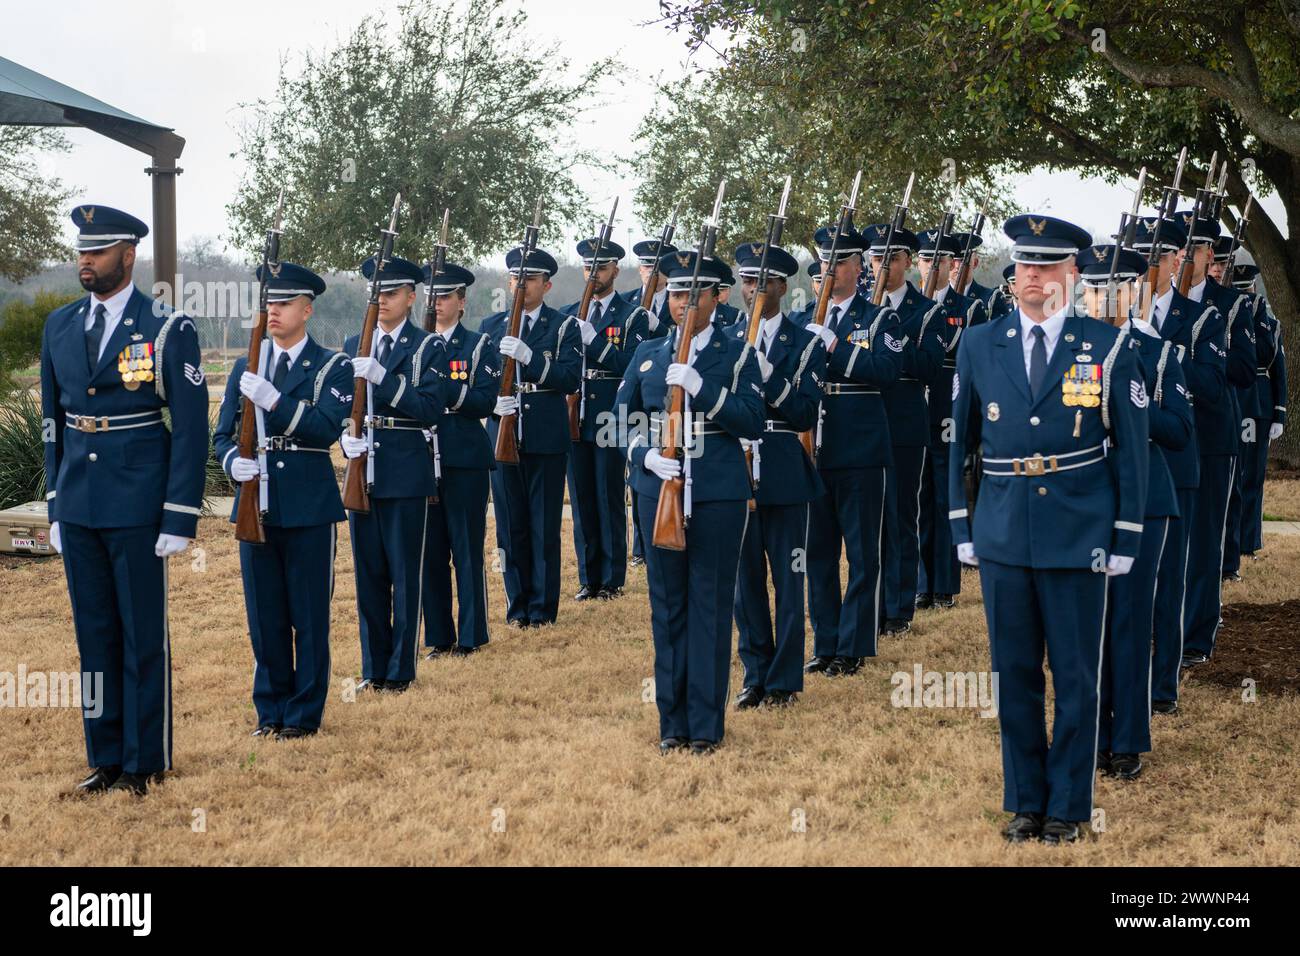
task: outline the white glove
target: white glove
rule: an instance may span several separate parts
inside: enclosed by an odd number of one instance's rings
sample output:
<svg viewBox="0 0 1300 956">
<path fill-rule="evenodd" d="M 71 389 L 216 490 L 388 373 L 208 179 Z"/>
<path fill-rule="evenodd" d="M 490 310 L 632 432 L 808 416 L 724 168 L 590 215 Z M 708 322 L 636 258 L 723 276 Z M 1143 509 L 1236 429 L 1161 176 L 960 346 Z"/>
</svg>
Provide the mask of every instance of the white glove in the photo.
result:
<svg viewBox="0 0 1300 956">
<path fill-rule="evenodd" d="M 272 410 L 280 399 L 280 393 L 268 380 L 254 373 L 246 371 L 241 374 L 239 386 L 241 394 L 258 407 L 268 412 Z"/>
<path fill-rule="evenodd" d="M 697 395 L 703 383 L 702 378 L 696 370 L 688 365 L 677 363 L 672 363 L 667 368 L 665 381 L 669 386 L 680 385 L 692 396 Z"/>
<path fill-rule="evenodd" d="M 184 551 L 190 543 L 190 538 L 164 533 L 160 533 L 155 545 L 155 555 L 160 558 L 166 558 Z"/>
<path fill-rule="evenodd" d="M 589 345 L 596 337 L 596 331 L 590 321 L 580 319 L 578 322 L 578 327 L 584 346 Z"/>
<path fill-rule="evenodd" d="M 60 523 L 57 521 L 51 523 L 49 534 L 49 540 L 56 553 L 62 554 Z"/>
<path fill-rule="evenodd" d="M 502 417 L 515 414 L 518 409 L 518 396 L 498 396 L 494 410 L 494 412 L 498 417 Z"/>
<path fill-rule="evenodd" d="M 1271 423 L 1269 431 L 1269 441 L 1274 441 L 1281 437 L 1284 431 L 1284 425 L 1281 423 Z"/>
<path fill-rule="evenodd" d="M 520 339 L 513 336 L 505 336 L 502 340 L 499 351 L 508 357 L 524 365 L 528 365 L 531 361 L 533 354 L 531 348 Z"/>
<path fill-rule="evenodd" d="M 838 338 L 833 331 L 824 325 L 809 323 L 806 328 L 818 335 L 827 349 L 830 350 L 834 345 Z"/>
<path fill-rule="evenodd" d="M 1128 574 L 1131 570 L 1134 563 L 1134 557 L 1117 555 L 1112 554 L 1108 559 L 1106 571 L 1107 576 L 1118 576 Z"/>
<path fill-rule="evenodd" d="M 741 437 L 739 440 L 743 451 L 748 452 L 755 443 L 755 441 Z"/>
<path fill-rule="evenodd" d="M 772 375 L 774 367 L 762 352 L 755 351 L 755 357 L 760 370 L 762 381 L 766 383 Z"/>
<path fill-rule="evenodd" d="M 644 459 L 644 466 L 646 470 L 652 473 L 662 480 L 672 479 L 680 476 L 682 468 L 681 463 L 675 459 L 666 457 L 654 449 L 650 449 Z"/>
<path fill-rule="evenodd" d="M 340 444 L 346 458 L 351 459 L 357 458 L 363 453 L 367 451 L 367 443 L 364 437 L 353 437 L 346 428 L 340 436 Z"/>
<path fill-rule="evenodd" d="M 370 357 L 358 357 L 351 360 L 355 378 L 363 378 L 375 385 L 379 385 L 387 374 L 386 370 L 377 359 Z"/>
<path fill-rule="evenodd" d="M 255 478 L 259 474 L 260 469 L 257 461 L 237 456 L 231 464 L 230 472 L 233 480 L 241 483 Z"/>
<path fill-rule="evenodd" d="M 967 542 L 957 545 L 957 554 L 960 563 L 974 567 L 978 567 L 979 561 L 974 552 L 974 547 L 972 542 Z"/>
</svg>

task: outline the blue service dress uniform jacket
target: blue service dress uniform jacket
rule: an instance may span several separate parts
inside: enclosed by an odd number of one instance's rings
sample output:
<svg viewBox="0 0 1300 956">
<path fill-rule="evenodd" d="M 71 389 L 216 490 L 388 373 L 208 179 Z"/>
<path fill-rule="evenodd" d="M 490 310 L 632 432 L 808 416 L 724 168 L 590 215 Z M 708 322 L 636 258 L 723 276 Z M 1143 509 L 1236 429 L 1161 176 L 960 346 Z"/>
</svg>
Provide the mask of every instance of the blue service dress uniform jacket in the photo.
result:
<svg viewBox="0 0 1300 956">
<path fill-rule="evenodd" d="M 445 341 L 406 320 L 391 332 L 392 345 L 384 364 L 386 375 L 377 386 L 358 380 L 354 402 L 364 402 L 369 388 L 374 471 L 369 514 L 349 513 L 361 639 L 363 680 L 404 683 L 414 680 L 422 619 L 423 565 L 427 534 L 428 498 L 436 495 L 437 486 L 425 431 L 441 420 L 450 390 L 440 370 Z M 384 330 L 376 327 L 370 355 L 381 356 Z M 357 355 L 359 335 L 347 338 L 343 350 L 350 358 Z"/>
<path fill-rule="evenodd" d="M 309 339 L 280 382 L 274 382 L 272 367 L 266 373 L 282 395 L 274 410 L 263 414 L 266 442 L 264 457 L 268 507 L 262 518 L 265 543 L 239 542 L 240 562 L 254 663 L 253 700 L 260 727 L 295 727 L 312 730 L 319 728 L 328 693 L 330 674 L 329 623 L 333 589 L 337 523 L 345 518 L 330 452 L 351 412 L 354 384 L 351 365 L 346 357 Z M 215 453 L 228 477 L 237 454 L 244 403 L 238 384 L 248 359 L 237 359 L 227 382 L 214 437 Z M 244 486 L 237 482 L 235 503 L 230 520 L 235 521 Z M 262 345 L 269 367 L 273 350 L 269 340 Z"/>
<path fill-rule="evenodd" d="M 85 324 L 95 301 L 90 295 L 53 311 L 44 322 L 41 353 L 41 406 L 47 427 L 44 457 L 49 519 L 60 524 L 63 559 L 83 672 L 103 674 L 103 713 L 83 719 L 89 763 L 92 767 L 120 766 L 125 772 L 146 775 L 172 768 L 172 734 L 170 643 L 167 616 L 167 563 L 154 554 L 159 533 L 194 538 L 203 495 L 208 447 L 208 394 L 194 322 L 133 288 L 118 322 L 92 366 L 88 360 Z M 163 408 L 170 412 L 170 430 L 163 423 Z"/>
<path fill-rule="evenodd" d="M 717 742 L 723 738 L 729 674 L 732 613 L 740 548 L 747 519 L 751 489 L 740 438 L 755 440 L 763 435 L 764 401 L 760 372 L 749 345 L 715 329 L 690 363 L 702 379 L 701 389 L 685 403 L 684 431 L 694 434 L 683 459 L 687 516 L 686 549 L 680 552 L 649 546 L 646 557 L 655 658 L 654 668 L 660 737 Z M 652 536 L 662 482 L 644 466 L 648 449 L 660 443 L 658 421 L 669 406 L 671 391 L 664 380 L 669 365 L 674 363 L 676 334 L 644 343 L 638 348 L 620 386 L 615 403 L 627 409 L 629 426 L 621 435 L 646 532 Z"/>
<path fill-rule="evenodd" d="M 496 466 L 494 451 L 483 422 L 494 409 L 500 382 L 500 356 L 487 336 L 458 324 L 444 337 L 446 344 L 435 365 L 448 383 L 446 410 L 430 430 L 429 439 L 439 494 L 428 502 L 428 529 L 424 559 L 424 597 L 425 643 L 429 648 L 479 647 L 489 640 L 484 552 L 490 475 Z M 452 613 L 452 571 L 454 566 L 458 614 L 454 623 Z"/>
<path fill-rule="evenodd" d="M 1099 712 L 1098 686 L 1104 628 L 1109 555 L 1138 557 L 1142 537 L 1148 475 L 1148 399 L 1137 354 L 1121 331 L 1082 315 L 1066 315 L 1038 393 L 1031 394 L 1018 312 L 967 331 L 953 384 L 953 416 L 959 425 L 949 464 L 949 493 L 953 533 L 957 545 L 972 542 L 979 564 L 994 672 L 998 675 L 1004 775 L 1004 808 L 1014 813 L 1039 813 L 1069 821 L 1086 821 L 1091 817 Z M 984 473 L 972 526 L 962 499 L 962 461 L 969 447 L 981 453 Z M 1056 714 L 1050 748 L 1045 730 L 1043 658 L 1046 646 L 1056 695 Z"/>
<path fill-rule="evenodd" d="M 506 621 L 521 625 L 554 623 L 558 613 L 561 570 L 560 536 L 567 460 L 571 447 L 566 396 L 581 388 L 582 340 L 574 318 L 542 304 L 533 323 L 519 336 L 533 352 L 529 364 L 516 367 L 516 390 L 520 403 L 517 417 L 519 464 L 500 464 L 492 473 L 492 496 L 507 602 Z M 482 321 L 480 329 L 497 349 L 508 330 L 508 313 L 497 313 Z M 486 428 L 495 449 L 500 419 L 493 415 Z"/>
</svg>

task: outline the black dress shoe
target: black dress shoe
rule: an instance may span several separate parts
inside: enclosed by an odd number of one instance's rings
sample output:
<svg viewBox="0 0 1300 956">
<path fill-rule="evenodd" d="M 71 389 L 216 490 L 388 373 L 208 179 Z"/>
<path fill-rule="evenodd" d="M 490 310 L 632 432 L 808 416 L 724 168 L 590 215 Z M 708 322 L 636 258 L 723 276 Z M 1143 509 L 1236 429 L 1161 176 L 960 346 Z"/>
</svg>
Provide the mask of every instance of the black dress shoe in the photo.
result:
<svg viewBox="0 0 1300 956">
<path fill-rule="evenodd" d="M 830 677 L 851 676 L 859 673 L 865 658 L 854 657 L 836 657 L 826 671 L 825 676 Z"/>
<path fill-rule="evenodd" d="M 1096 766 L 1098 771 L 1104 775 L 1109 774 L 1112 760 L 1112 754 L 1110 751 L 1100 750 L 1097 753 Z"/>
<path fill-rule="evenodd" d="M 457 645 L 448 652 L 453 656 L 461 657 L 470 655 L 478 651 L 478 647 L 473 647 L 467 646 Z"/>
<path fill-rule="evenodd" d="M 448 655 L 454 652 L 452 646 L 434 646 L 429 648 L 427 652 L 424 656 L 424 661 L 433 660 L 438 657 Z"/>
<path fill-rule="evenodd" d="M 763 703 L 764 707 L 788 707 L 797 701 L 798 697 L 797 692 L 782 690 L 773 690 L 768 692 L 764 698 Z"/>
<path fill-rule="evenodd" d="M 389 680 L 384 683 L 383 690 L 388 693 L 393 693 L 398 694 L 406 692 L 412 684 L 412 681 L 395 681 Z"/>
<path fill-rule="evenodd" d="M 762 702 L 764 698 L 764 692 L 762 688 L 756 687 L 744 687 L 736 699 L 735 705 L 737 709 L 750 709 L 757 708 Z"/>
<path fill-rule="evenodd" d="M 108 790 L 113 791 L 126 791 L 138 796 L 144 796 L 148 791 L 149 775 L 122 772 Z"/>
<path fill-rule="evenodd" d="M 643 557 L 634 555 L 631 558 L 629 563 L 631 567 L 642 567 L 645 565 L 645 561 Z"/>
<path fill-rule="evenodd" d="M 1078 823 L 1048 816 L 1042 827 L 1041 838 L 1044 843 L 1053 844 L 1071 843 L 1077 841 L 1080 837 L 1080 831 Z"/>
<path fill-rule="evenodd" d="M 693 755 L 705 755 L 710 754 L 717 750 L 719 745 L 718 742 L 702 739 L 690 740 L 690 749 Z"/>
<path fill-rule="evenodd" d="M 506 620 L 506 626 L 515 629 L 523 630 L 529 628 L 531 622 L 526 619 L 514 618 Z"/>
<path fill-rule="evenodd" d="M 915 607 L 919 610 L 931 609 L 935 603 L 933 594 L 926 593 L 922 594 L 917 594 L 915 601 Z"/>
<path fill-rule="evenodd" d="M 623 588 L 619 587 L 607 587 L 601 588 L 596 596 L 602 600 L 612 600 L 620 597 L 623 593 Z"/>
<path fill-rule="evenodd" d="M 97 768 L 74 788 L 74 792 L 79 795 L 86 795 L 103 792 L 111 788 L 120 776 L 122 772 L 120 766 L 107 766 L 105 767 Z"/>
<path fill-rule="evenodd" d="M 803 669 L 806 674 L 825 672 L 831 665 L 835 659 L 834 657 L 828 657 L 814 656 L 805 664 Z"/>
<path fill-rule="evenodd" d="M 275 724 L 267 724 L 258 727 L 250 733 L 250 737 L 268 737 L 273 736 L 281 729 L 281 725 Z"/>
<path fill-rule="evenodd" d="M 552 625 L 556 622 L 553 620 L 549 620 L 535 619 L 530 621 L 529 626 L 534 629 L 541 628 Z"/>
<path fill-rule="evenodd" d="M 380 691 L 385 688 L 385 683 L 384 679 L 374 678 L 363 678 L 356 686 L 356 692 L 365 692 Z"/>
<path fill-rule="evenodd" d="M 1201 653 L 1189 653 L 1184 655 L 1181 661 L 1180 667 L 1185 669 L 1201 665 L 1207 663 L 1209 659 L 1208 655 Z"/>
<path fill-rule="evenodd" d="M 689 742 L 687 738 L 679 737 L 669 737 L 661 740 L 660 745 L 660 750 L 661 754 L 666 754 L 674 750 L 685 749 L 689 747 Z"/>
<path fill-rule="evenodd" d="M 1044 815 L 1036 813 L 1017 813 L 1011 819 L 1003 830 L 1003 837 L 1011 843 L 1024 843 L 1039 838 L 1042 832 L 1044 824 Z"/>
<path fill-rule="evenodd" d="M 951 608 L 955 606 L 955 600 L 953 595 L 949 594 L 936 594 L 934 597 L 934 606 L 938 608 Z"/>
<path fill-rule="evenodd" d="M 1110 775 L 1120 780 L 1134 780 L 1140 775 L 1143 769 L 1143 764 L 1139 754 L 1123 753 L 1117 753 L 1111 759 L 1109 771 Z"/>
<path fill-rule="evenodd" d="M 910 622 L 902 619 L 887 619 L 881 627 L 881 634 L 889 636 L 908 632 L 911 628 Z"/>
<path fill-rule="evenodd" d="M 594 589 L 586 585 L 582 585 L 574 597 L 574 601 L 585 601 L 593 599 L 598 596 L 599 589 Z"/>
<path fill-rule="evenodd" d="M 288 726 L 278 731 L 275 736 L 276 741 L 299 739 L 312 736 L 317 733 L 317 729 L 312 729 Z"/>
<path fill-rule="evenodd" d="M 1222 573 L 1222 581 L 1227 582 L 1240 582 L 1242 579 L 1240 574 L 1236 571 L 1231 571 Z"/>
<path fill-rule="evenodd" d="M 1177 701 L 1152 701 L 1152 712 L 1155 714 L 1168 715 L 1172 716 L 1178 714 L 1178 705 Z"/>
</svg>

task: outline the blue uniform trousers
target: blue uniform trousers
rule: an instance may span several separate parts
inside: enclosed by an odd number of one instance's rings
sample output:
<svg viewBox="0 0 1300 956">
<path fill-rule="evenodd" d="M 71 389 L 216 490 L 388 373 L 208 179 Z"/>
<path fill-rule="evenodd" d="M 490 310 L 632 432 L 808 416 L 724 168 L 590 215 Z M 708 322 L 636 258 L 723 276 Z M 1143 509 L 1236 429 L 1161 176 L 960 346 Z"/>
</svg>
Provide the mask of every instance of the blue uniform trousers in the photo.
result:
<svg viewBox="0 0 1300 956">
<path fill-rule="evenodd" d="M 1187 578 L 1190 536 L 1196 502 L 1196 489 L 1180 489 L 1176 491 L 1180 517 L 1170 519 L 1165 545 L 1158 570 L 1154 619 L 1154 645 L 1152 657 L 1151 696 L 1152 701 L 1177 701 L 1187 608 L 1186 604 L 1188 584 Z"/>
<path fill-rule="evenodd" d="M 748 515 L 747 501 L 729 500 L 694 503 L 686 535 L 687 547 L 682 553 L 649 546 L 646 557 L 655 659 L 654 670 L 661 739 L 671 737 L 718 742 L 723 738 L 729 679 L 732 615 L 740 548 Z M 637 496 L 644 527 L 653 528 L 658 499 L 648 495 Z"/>
<path fill-rule="evenodd" d="M 508 620 L 554 623 L 558 612 L 561 567 L 560 538 L 567 454 L 532 454 L 520 452 L 518 465 L 498 464 L 491 478 L 498 547 L 502 553 Z"/>
<path fill-rule="evenodd" d="M 593 589 L 623 587 L 626 579 L 627 547 L 627 516 L 624 491 L 626 459 L 618 447 L 602 447 L 593 442 L 577 441 L 572 444 L 568 465 L 569 498 L 572 510 L 574 543 L 580 583 Z"/>
<path fill-rule="evenodd" d="M 396 681 L 414 681 L 421 623 L 422 569 L 427 519 L 427 497 L 370 498 L 370 514 L 349 513 L 361 640 L 363 678 Z"/>
<path fill-rule="evenodd" d="M 1229 499 L 1236 470 L 1236 456 L 1202 456 L 1200 480 L 1192 523 L 1187 575 L 1188 587 L 1183 652 L 1210 655 L 1214 647 L 1220 617 L 1223 557 Z"/>
<path fill-rule="evenodd" d="M 1243 482 L 1247 465 L 1255 443 L 1240 441 L 1238 447 L 1237 463 L 1228 501 L 1228 509 L 1224 533 L 1224 543 L 1221 569 L 1223 574 L 1235 573 L 1239 571 L 1242 546 L 1241 539 L 1243 515 Z"/>
<path fill-rule="evenodd" d="M 961 572 L 952 538 L 949 514 L 948 473 L 949 449 L 947 443 L 937 440 L 928 449 L 927 464 L 922 474 L 920 523 L 919 527 L 920 561 L 916 589 L 918 593 L 938 595 L 957 595 L 961 588 Z"/>
<path fill-rule="evenodd" d="M 1145 520 L 1139 553 L 1130 572 L 1111 579 L 1100 689 L 1098 750 L 1129 754 L 1143 753 L 1151 749 L 1150 722 L 1153 615 L 1158 569 L 1168 542 L 1169 517 L 1153 517 Z"/>
<path fill-rule="evenodd" d="M 1103 573 L 1076 569 L 1036 569 L 980 559 L 980 576 L 990 639 L 992 665 L 997 681 L 1004 777 L 1004 809 L 1013 813 L 1038 813 L 1081 823 L 1091 819 L 1098 725 L 1098 684 L 1105 616 L 1107 578 Z M 1055 709 L 1050 746 L 1046 729 L 1043 657 L 1045 646 L 1051 667 L 1055 697 Z"/>
<path fill-rule="evenodd" d="M 735 601 L 735 618 L 738 634 L 738 652 L 744 668 L 744 687 L 797 692 L 803 689 L 803 657 L 805 644 L 804 591 L 809 506 L 805 504 L 759 505 L 750 515 L 741 549 Z M 767 582 L 769 564 L 775 593 L 775 635 L 768 597 Z"/>
<path fill-rule="evenodd" d="M 333 586 L 336 532 L 334 523 L 299 527 L 264 526 L 265 544 L 239 543 L 241 571 L 254 660 L 253 699 L 259 726 L 272 725 L 319 729 L 328 693 L 330 673 L 329 624 Z"/>
<path fill-rule="evenodd" d="M 153 553 L 160 527 L 156 525 L 96 529 L 61 521 L 61 545 L 83 675 L 103 675 L 98 716 L 82 711 L 89 766 L 94 767 L 119 766 L 126 772 L 145 775 L 172 769 L 172 725 L 170 648 L 167 615 L 167 565 Z M 83 680 L 83 704 L 94 685 Z"/>
<path fill-rule="evenodd" d="M 465 647 L 478 647 L 488 642 L 487 603 L 484 552 L 490 471 L 486 470 L 443 466 L 439 488 L 439 501 L 428 503 L 428 527 L 424 560 L 424 638 L 426 646 L 449 648 L 456 642 Z M 455 571 L 457 617 L 453 624 L 452 567 Z"/>
<path fill-rule="evenodd" d="M 885 505 L 885 469 L 881 467 L 818 469 L 827 493 L 810 502 L 808 567 L 809 613 L 814 635 L 814 655 L 820 657 L 863 657 L 876 655 L 878 619 L 881 605 L 881 543 Z M 841 546 L 848 559 L 848 582 L 841 598 L 840 575 Z"/>
<path fill-rule="evenodd" d="M 1240 487 L 1241 509 L 1239 543 L 1240 553 L 1253 554 L 1262 549 L 1262 515 L 1264 482 L 1266 475 L 1269 446 L 1268 433 L 1271 424 L 1266 420 L 1255 419 L 1256 442 L 1242 444 L 1242 454 L 1238 461 L 1241 471 Z"/>
<path fill-rule="evenodd" d="M 884 533 L 884 599 L 880 619 L 910 620 L 914 617 L 920 556 L 919 539 L 919 519 L 922 476 L 927 466 L 927 447 L 895 446 L 892 451 L 894 465 L 887 470 Z"/>
<path fill-rule="evenodd" d="M 636 498 L 636 490 L 629 485 L 627 491 L 631 497 L 632 505 L 632 557 L 645 559 L 645 535 L 641 530 L 641 509 L 637 507 Z"/>
</svg>

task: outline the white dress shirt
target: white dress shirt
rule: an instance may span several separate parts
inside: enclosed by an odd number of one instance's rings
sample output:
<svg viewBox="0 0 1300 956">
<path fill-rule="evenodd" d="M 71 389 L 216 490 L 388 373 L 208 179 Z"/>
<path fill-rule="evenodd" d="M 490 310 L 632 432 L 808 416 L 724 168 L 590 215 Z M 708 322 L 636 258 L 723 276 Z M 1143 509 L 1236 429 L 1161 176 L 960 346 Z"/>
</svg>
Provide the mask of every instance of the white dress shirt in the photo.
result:
<svg viewBox="0 0 1300 956">
<path fill-rule="evenodd" d="M 282 347 L 272 339 L 273 350 L 270 374 L 273 376 L 281 354 L 287 353 L 289 357 L 289 368 L 293 367 L 304 349 L 307 342 L 307 336 L 305 333 L 298 342 L 286 349 Z"/>
<path fill-rule="evenodd" d="M 1199 283 L 1192 287 L 1187 294 L 1187 297 L 1193 301 L 1199 303 L 1202 301 L 1206 287 L 1205 279 L 1202 279 Z"/>
<path fill-rule="evenodd" d="M 777 335 L 783 318 L 783 313 L 779 310 L 773 317 L 763 320 L 760 324 L 757 342 L 757 347 L 765 356 L 769 353 L 773 341 Z"/>
<path fill-rule="evenodd" d="M 457 322 L 454 323 L 444 331 L 438 332 L 438 333 L 443 339 L 449 343 L 461 323 Z"/>
<path fill-rule="evenodd" d="M 98 358 L 102 356 L 116 327 L 120 321 L 134 288 L 133 283 L 128 283 L 125 287 L 107 299 L 100 299 L 97 294 L 93 294 L 85 316 L 84 329 L 88 333 L 94 323 L 94 314 L 98 305 L 102 303 L 105 307 L 104 330 L 100 341 Z"/>
<path fill-rule="evenodd" d="M 1025 314 L 1023 310 L 1019 311 L 1023 354 L 1027 378 L 1029 378 L 1032 351 L 1036 338 L 1031 334 L 1031 330 L 1038 325 L 1044 331 L 1044 346 L 1046 354 L 1045 365 L 1050 365 L 1055 347 L 1063 329 L 1065 319 L 1072 313 L 1068 305 L 1040 323 L 1036 323 Z"/>
<path fill-rule="evenodd" d="M 1173 288 L 1172 283 L 1164 294 L 1155 299 L 1152 304 L 1152 313 L 1150 317 L 1150 323 L 1158 332 L 1167 316 L 1172 305 Z"/>
<path fill-rule="evenodd" d="M 391 332 L 386 332 L 380 327 L 376 328 L 376 337 L 372 344 L 371 357 L 378 358 L 380 350 L 380 342 L 384 336 L 390 337 L 390 354 L 400 338 L 404 333 L 406 324 L 408 320 L 404 318 Z"/>
<path fill-rule="evenodd" d="M 891 292 L 886 293 L 885 299 L 890 309 L 897 311 L 901 302 L 908 290 L 908 283 L 904 282 L 896 289 Z"/>
</svg>

